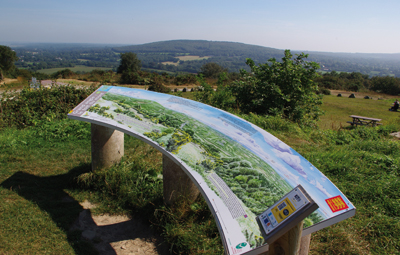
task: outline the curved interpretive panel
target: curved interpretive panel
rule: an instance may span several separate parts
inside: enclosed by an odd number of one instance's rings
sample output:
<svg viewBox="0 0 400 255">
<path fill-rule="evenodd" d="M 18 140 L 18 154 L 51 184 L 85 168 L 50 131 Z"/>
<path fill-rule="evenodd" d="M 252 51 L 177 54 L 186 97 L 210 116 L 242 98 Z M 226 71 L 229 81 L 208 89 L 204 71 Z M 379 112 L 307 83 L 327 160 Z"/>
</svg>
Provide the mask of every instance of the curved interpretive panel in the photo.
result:
<svg viewBox="0 0 400 255">
<path fill-rule="evenodd" d="M 303 187 L 320 208 L 315 211 L 304 220 L 303 236 L 355 215 L 355 208 L 337 187 L 323 174 L 304 158 L 286 144 L 264 130 L 234 115 L 201 103 L 170 95 L 143 90 L 111 86 L 102 86 L 68 114 L 69 118 L 85 121 L 115 129 L 140 139 L 153 146 L 171 159 L 183 169 L 197 186 L 206 200 L 214 216 L 220 232 L 225 249 L 228 254 L 241 254 L 253 251 L 263 251 L 264 240 L 260 227 L 255 218 L 299 184 Z"/>
</svg>

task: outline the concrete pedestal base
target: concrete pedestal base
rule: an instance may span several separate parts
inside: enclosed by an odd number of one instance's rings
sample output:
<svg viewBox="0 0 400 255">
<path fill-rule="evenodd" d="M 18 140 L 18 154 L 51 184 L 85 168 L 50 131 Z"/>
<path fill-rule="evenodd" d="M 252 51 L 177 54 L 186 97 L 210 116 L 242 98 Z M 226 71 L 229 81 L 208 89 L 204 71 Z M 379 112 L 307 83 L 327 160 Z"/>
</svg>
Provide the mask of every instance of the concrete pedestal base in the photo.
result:
<svg viewBox="0 0 400 255">
<path fill-rule="evenodd" d="M 124 154 L 124 133 L 110 128 L 98 125 L 91 123 L 91 143 L 92 165 L 92 172 L 100 169 L 109 167 L 114 164 L 119 162 Z"/>
<path fill-rule="evenodd" d="M 163 155 L 163 176 L 164 198 L 164 202 L 169 205 L 173 204 L 175 202 L 180 199 L 184 198 L 193 201 L 197 198 L 200 192 L 196 186 L 188 176 L 181 168 L 181 167 L 171 160 L 167 156 Z"/>
</svg>

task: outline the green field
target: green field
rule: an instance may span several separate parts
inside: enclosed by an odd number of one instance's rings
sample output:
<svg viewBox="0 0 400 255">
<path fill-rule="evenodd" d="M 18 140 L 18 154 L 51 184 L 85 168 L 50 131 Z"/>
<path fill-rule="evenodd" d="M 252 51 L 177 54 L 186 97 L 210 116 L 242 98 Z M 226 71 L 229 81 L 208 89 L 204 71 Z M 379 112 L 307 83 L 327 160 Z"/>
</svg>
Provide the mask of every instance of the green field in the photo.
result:
<svg viewBox="0 0 400 255">
<path fill-rule="evenodd" d="M 186 56 L 181 56 L 175 57 L 182 61 L 186 61 L 199 60 L 209 59 L 211 57 L 209 56 L 205 56 L 203 57 L 191 55 L 184 55 Z"/>
<path fill-rule="evenodd" d="M 106 70 L 110 70 L 113 68 L 99 67 L 90 67 L 82 65 L 76 65 L 78 66 L 72 67 L 54 68 L 38 70 L 38 72 L 44 73 L 49 75 L 54 73 L 65 69 L 69 69 L 74 72 L 79 72 L 77 71 L 84 72 L 90 72 L 96 69 L 101 70 L 108 71 Z"/>
<path fill-rule="evenodd" d="M 211 58 L 210 56 L 201 57 L 199 56 L 190 55 L 187 55 L 183 56 L 177 56 L 176 58 L 180 59 L 179 60 L 184 62 L 185 61 L 203 60 Z M 165 61 L 167 62 L 161 62 L 162 64 L 167 65 L 173 65 L 177 66 L 179 65 L 179 61 L 177 62 Z"/>
<path fill-rule="evenodd" d="M 321 129 L 336 129 L 350 125 L 346 122 L 353 120 L 348 116 L 355 115 L 364 116 L 374 118 L 382 119 L 381 123 L 385 125 L 398 121 L 399 121 L 400 113 L 388 111 L 388 110 L 392 105 L 394 101 L 393 99 L 376 100 L 377 96 L 372 99 L 365 99 L 360 96 L 359 98 L 338 97 L 335 95 L 331 95 L 323 97 L 323 103 L 321 107 L 325 114 L 321 116 L 318 124 Z"/>
</svg>

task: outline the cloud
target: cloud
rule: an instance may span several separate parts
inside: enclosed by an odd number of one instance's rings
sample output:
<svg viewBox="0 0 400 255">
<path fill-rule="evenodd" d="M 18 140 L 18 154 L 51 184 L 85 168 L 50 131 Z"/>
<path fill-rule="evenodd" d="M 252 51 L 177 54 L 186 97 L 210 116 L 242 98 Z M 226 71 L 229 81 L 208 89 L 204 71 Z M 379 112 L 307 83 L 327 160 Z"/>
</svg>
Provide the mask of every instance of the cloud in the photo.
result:
<svg viewBox="0 0 400 255">
<path fill-rule="evenodd" d="M 141 93 L 137 91 L 129 91 L 117 88 L 111 88 L 109 91 L 112 93 L 119 94 L 135 98 L 141 98 Z"/>
<path fill-rule="evenodd" d="M 286 152 L 290 154 L 292 154 L 291 149 L 288 145 L 284 143 L 274 136 L 264 131 L 265 132 L 260 132 L 263 136 L 265 141 L 271 146 L 275 149 L 280 151 L 282 152 Z"/>
<path fill-rule="evenodd" d="M 324 194 L 328 197 L 332 197 L 334 196 L 330 194 L 324 187 L 324 186 L 317 181 L 315 180 L 311 180 L 310 183 L 311 184 L 314 186 Z"/>
<path fill-rule="evenodd" d="M 182 109 L 182 106 L 177 104 L 168 104 L 164 105 L 164 106 L 172 110 L 183 113 L 189 116 L 191 115 L 191 112 L 187 110 Z"/>
<path fill-rule="evenodd" d="M 287 152 L 282 152 L 278 150 L 274 149 L 273 152 L 286 163 L 299 173 L 299 174 L 305 178 L 307 178 L 307 173 L 305 172 L 304 171 L 302 166 L 300 165 L 301 161 L 300 157 L 295 155 L 293 155 Z"/>
<path fill-rule="evenodd" d="M 299 176 L 297 176 L 293 174 L 285 167 L 279 163 L 272 160 L 268 160 L 268 162 L 272 167 L 273 165 L 274 169 L 278 170 L 278 172 L 285 176 L 286 179 L 292 181 L 295 185 L 299 184 Z"/>
</svg>

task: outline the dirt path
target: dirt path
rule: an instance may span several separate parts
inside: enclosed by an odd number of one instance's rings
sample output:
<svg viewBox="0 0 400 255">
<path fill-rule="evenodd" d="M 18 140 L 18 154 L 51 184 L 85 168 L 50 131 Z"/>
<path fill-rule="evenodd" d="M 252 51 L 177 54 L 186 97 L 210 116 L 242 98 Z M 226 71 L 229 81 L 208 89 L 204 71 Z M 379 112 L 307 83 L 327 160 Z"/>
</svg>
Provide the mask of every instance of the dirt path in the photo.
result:
<svg viewBox="0 0 400 255">
<path fill-rule="evenodd" d="M 82 202 L 84 203 L 80 203 L 84 209 L 81 213 L 71 229 L 72 230 L 78 229 L 82 231 L 82 238 L 90 241 L 99 252 L 102 255 L 151 255 L 156 254 L 165 255 L 169 254 L 167 245 L 163 241 L 161 237 L 147 224 L 139 220 L 122 215 L 117 216 L 111 215 L 105 215 L 93 216 L 90 210 L 96 206 L 87 201 Z"/>
</svg>

